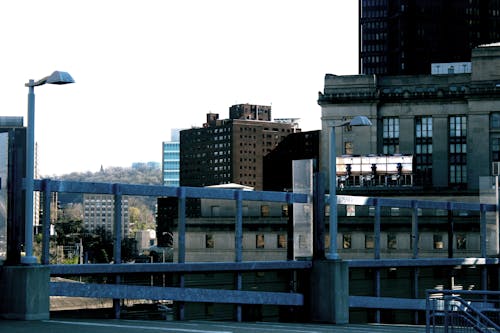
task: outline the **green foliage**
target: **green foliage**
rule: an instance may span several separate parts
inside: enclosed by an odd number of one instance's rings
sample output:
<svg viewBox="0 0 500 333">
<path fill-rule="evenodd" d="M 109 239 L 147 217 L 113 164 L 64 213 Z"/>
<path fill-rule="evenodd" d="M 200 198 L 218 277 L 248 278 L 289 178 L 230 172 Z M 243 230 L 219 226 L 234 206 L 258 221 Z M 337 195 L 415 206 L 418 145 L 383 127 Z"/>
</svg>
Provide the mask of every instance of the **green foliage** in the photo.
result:
<svg viewBox="0 0 500 333">
<path fill-rule="evenodd" d="M 137 184 L 160 185 L 162 184 L 161 169 L 145 166 L 130 168 L 118 167 L 114 167 L 104 168 L 97 172 L 75 172 L 64 175 L 51 177 L 58 180 L 60 180 L 90 182 L 105 182 L 116 183 Z"/>
<path fill-rule="evenodd" d="M 59 193 L 59 198 L 64 204 L 58 216 L 58 220 L 55 224 L 56 235 L 55 240 L 58 246 L 71 246 L 82 241 L 83 250 L 91 263 L 110 263 L 113 259 L 113 247 L 114 241 L 110 232 L 101 227 L 91 232 L 83 228 L 83 213 L 82 196 L 78 194 Z M 75 172 L 64 175 L 50 177 L 57 180 L 89 182 L 120 183 L 131 184 L 162 185 L 161 169 L 144 165 L 133 168 L 111 167 L 95 172 Z M 130 224 L 130 229 L 132 233 L 136 231 L 155 228 L 155 215 L 156 197 L 135 197 L 127 196 L 129 208 Z M 126 262 L 137 256 L 135 239 L 124 238 L 122 242 L 121 256 L 122 262 Z M 70 261 L 75 259 L 67 259 Z"/>
<path fill-rule="evenodd" d="M 76 172 L 60 176 L 53 177 L 58 180 L 89 182 L 119 183 L 132 184 L 157 185 L 162 185 L 161 169 L 144 165 L 132 168 L 114 167 L 106 168 L 94 173 L 90 172 L 86 172 L 82 173 Z M 155 228 L 155 214 L 156 198 L 143 196 L 133 197 L 128 196 L 129 204 L 129 214 L 134 216 L 134 220 L 131 219 L 131 232 Z M 64 207 L 61 216 L 62 219 L 83 219 L 83 208 L 81 204 L 82 200 L 81 195 L 71 195 L 67 196 L 61 192 L 60 198 L 66 198 Z"/>
</svg>

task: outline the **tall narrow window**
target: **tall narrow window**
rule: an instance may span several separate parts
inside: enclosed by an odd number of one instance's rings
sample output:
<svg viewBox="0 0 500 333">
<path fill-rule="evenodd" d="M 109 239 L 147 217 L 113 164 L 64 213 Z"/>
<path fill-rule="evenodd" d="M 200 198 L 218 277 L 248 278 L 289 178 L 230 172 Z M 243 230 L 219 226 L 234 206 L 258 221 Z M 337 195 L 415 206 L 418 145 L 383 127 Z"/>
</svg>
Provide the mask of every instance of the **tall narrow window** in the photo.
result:
<svg viewBox="0 0 500 333">
<path fill-rule="evenodd" d="M 399 118 L 395 117 L 384 117 L 383 120 L 383 154 L 395 154 L 399 153 Z"/>
<path fill-rule="evenodd" d="M 205 237 L 205 248 L 214 248 L 214 239 L 213 234 L 206 234 Z"/>
<path fill-rule="evenodd" d="M 286 248 L 287 246 L 287 235 L 283 234 L 278 234 L 277 237 L 277 248 Z"/>
<path fill-rule="evenodd" d="M 425 184 L 432 184 L 432 155 L 433 151 L 432 140 L 433 131 L 432 124 L 432 117 L 417 117 L 415 120 L 415 164 L 417 176 L 417 180 L 420 185 Z"/>
<path fill-rule="evenodd" d="M 353 142 L 351 141 L 348 141 L 344 142 L 344 153 L 347 155 L 352 155 L 353 153 Z"/>
<path fill-rule="evenodd" d="M 491 146 L 490 144 L 492 157 L 492 162 L 500 162 L 500 138 L 492 138 L 491 141 Z"/>
<path fill-rule="evenodd" d="M 256 237 L 256 248 L 262 249 L 262 247 L 263 249 L 265 245 L 264 238 L 264 234 L 257 234 Z"/>
<path fill-rule="evenodd" d="M 390 249 L 397 249 L 397 239 L 395 234 L 388 234 L 387 237 L 387 248 Z"/>
<path fill-rule="evenodd" d="M 365 235 L 365 249 L 373 249 L 374 247 L 374 236 L 370 234 L 369 235 Z"/>
<path fill-rule="evenodd" d="M 352 239 L 351 234 L 343 234 L 343 249 L 351 249 Z"/>
<path fill-rule="evenodd" d="M 261 208 L 261 216 L 264 217 L 268 217 L 270 212 L 270 207 L 267 205 L 262 205 Z"/>
<path fill-rule="evenodd" d="M 449 119 L 449 181 L 450 185 L 455 185 L 466 184 L 467 180 L 467 162 L 466 157 L 467 151 L 466 136 L 467 138 L 466 117 L 464 116 L 451 116 Z"/>
</svg>

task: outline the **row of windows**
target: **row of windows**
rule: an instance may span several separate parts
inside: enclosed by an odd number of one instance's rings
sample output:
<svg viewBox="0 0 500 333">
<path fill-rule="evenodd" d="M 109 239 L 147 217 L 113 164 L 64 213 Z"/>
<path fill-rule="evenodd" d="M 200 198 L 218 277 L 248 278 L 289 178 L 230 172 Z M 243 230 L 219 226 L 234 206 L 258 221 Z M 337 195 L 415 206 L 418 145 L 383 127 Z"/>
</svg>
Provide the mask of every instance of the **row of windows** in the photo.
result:
<svg viewBox="0 0 500 333">
<path fill-rule="evenodd" d="M 364 15 L 361 17 L 365 18 L 380 17 L 386 17 L 388 12 L 387 11 L 386 9 L 383 9 L 379 10 L 370 10 L 365 13 L 361 14 Z M 367 5 L 366 7 L 368 7 Z"/>
<path fill-rule="evenodd" d="M 462 184 L 467 182 L 467 170 L 466 166 L 467 162 L 466 158 L 467 148 L 466 142 L 467 128 L 467 117 L 459 115 L 449 117 L 449 180 L 450 184 Z M 433 132 L 432 123 L 432 117 L 417 117 L 415 120 L 415 142 L 416 168 L 421 169 L 426 165 L 432 165 L 432 136 Z M 399 143 L 400 127 L 399 118 L 395 117 L 385 117 L 383 120 L 383 154 L 395 154 L 399 153 Z M 495 113 L 491 115 L 491 126 L 500 126 L 500 113 Z M 498 141 L 497 150 L 497 154 L 493 153 L 497 158 L 500 157 L 500 141 Z"/>
<path fill-rule="evenodd" d="M 385 21 L 373 21 L 369 22 L 365 22 L 362 27 L 364 32 L 370 29 L 377 30 L 386 29 L 387 27 L 387 22 Z"/>
<path fill-rule="evenodd" d="M 455 249 L 462 250 L 467 250 L 467 238 L 466 234 L 460 233 L 455 235 Z M 396 250 L 398 249 L 398 239 L 396 234 L 388 233 L 386 238 L 385 249 Z M 444 249 L 444 239 L 445 237 L 441 234 L 433 234 L 432 249 L 439 250 Z M 352 234 L 346 233 L 342 235 L 342 249 L 353 249 L 352 242 Z M 375 240 L 374 235 L 370 234 L 368 235 L 364 235 L 364 249 L 375 249 Z M 410 248 L 413 248 L 412 243 L 413 237 L 409 235 L 410 239 L 409 240 Z M 421 247 L 423 243 L 419 242 L 419 247 Z"/>
<path fill-rule="evenodd" d="M 279 234 L 277 235 L 276 236 L 276 242 L 274 248 L 287 248 L 287 235 L 285 234 Z M 264 249 L 265 247 L 265 235 L 263 234 L 259 234 L 255 235 L 255 248 L 260 249 Z M 216 244 L 215 239 L 213 234 L 206 234 L 205 237 L 205 248 L 216 248 Z"/>
<path fill-rule="evenodd" d="M 366 215 L 366 211 L 365 206 L 345 205 L 345 216 L 349 217 L 362 216 L 366 216 L 375 217 L 375 206 L 368 206 L 368 215 Z M 411 216 L 410 210 L 402 208 L 396 207 L 382 207 L 382 216 L 390 216 L 394 217 L 401 216 Z M 417 214 L 419 217 L 424 216 L 447 216 L 449 211 L 441 209 L 427 209 L 417 208 Z M 468 216 L 470 215 L 468 211 L 459 211 L 456 213 L 460 216 Z M 329 216 L 329 205 L 325 205 L 325 216 Z M 339 216 L 342 216 L 342 208 L 339 211 Z"/>
<path fill-rule="evenodd" d="M 385 43 L 375 42 L 371 42 L 373 43 L 367 43 L 362 46 L 363 53 L 364 52 L 385 52 L 387 49 Z M 385 56 L 380 59 L 384 61 L 384 62 L 387 61 L 387 57 Z M 364 59 L 363 55 L 362 56 Z"/>
<path fill-rule="evenodd" d="M 392 233 L 388 233 L 385 238 L 385 246 L 381 244 L 381 247 L 390 250 L 396 250 L 402 248 L 398 246 L 398 238 L 396 234 Z M 458 250 L 467 250 L 467 235 L 464 233 L 455 234 L 455 244 L 454 248 Z M 434 234 L 432 241 L 432 249 L 439 250 L 444 249 L 445 241 L 444 243 L 445 236 L 442 234 Z M 276 241 L 272 243 L 272 248 L 280 248 L 284 249 L 287 248 L 287 234 L 278 234 L 276 236 Z M 354 249 L 352 240 L 353 236 L 349 233 L 344 233 L 342 236 L 342 248 L 347 250 L 350 249 Z M 375 239 L 373 234 L 364 234 L 364 249 L 375 249 Z M 266 248 L 265 235 L 263 234 L 255 234 L 255 249 L 262 249 Z M 205 234 L 205 248 L 212 249 L 217 248 L 214 235 L 212 234 Z M 329 249 L 330 240 L 329 235 L 325 235 L 325 247 Z M 410 248 L 412 248 L 412 242 L 413 238 L 409 234 L 409 240 Z M 418 246 L 422 246 L 421 241 Z M 227 243 L 224 243 L 224 247 L 226 247 Z M 275 237 L 273 236 L 269 235 L 267 237 Z"/>
</svg>

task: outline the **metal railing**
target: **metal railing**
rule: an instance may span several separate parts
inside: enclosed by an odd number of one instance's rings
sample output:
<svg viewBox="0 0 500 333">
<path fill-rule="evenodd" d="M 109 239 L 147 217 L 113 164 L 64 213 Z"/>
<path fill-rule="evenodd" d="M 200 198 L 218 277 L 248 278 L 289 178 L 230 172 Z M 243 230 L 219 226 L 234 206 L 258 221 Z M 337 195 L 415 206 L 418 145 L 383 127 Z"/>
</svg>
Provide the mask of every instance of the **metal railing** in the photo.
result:
<svg viewBox="0 0 500 333">
<path fill-rule="evenodd" d="M 242 201 L 266 201 L 283 202 L 289 204 L 310 202 L 308 195 L 288 192 L 274 192 L 248 191 L 208 188 L 174 187 L 140 185 L 54 181 L 46 179 L 35 180 L 34 189 L 42 193 L 45 205 L 44 212 L 49 212 L 51 192 L 109 194 L 114 196 L 115 207 L 114 222 L 114 264 L 50 265 L 52 275 L 65 276 L 110 274 L 115 277 L 115 284 L 102 285 L 92 284 L 70 284 L 59 282 L 52 282 L 50 286 L 50 295 L 114 298 L 115 317 L 119 317 L 120 307 L 119 299 L 166 299 L 179 301 L 179 318 L 184 319 L 183 302 L 198 302 L 231 303 L 237 306 L 237 320 L 241 320 L 242 304 L 251 304 L 304 305 L 304 295 L 294 292 L 267 292 L 242 290 L 242 273 L 253 271 L 298 271 L 311 269 L 313 263 L 309 260 L 299 261 L 278 261 L 246 262 L 242 260 L 243 216 Z M 486 237 L 486 212 L 496 212 L 496 205 L 474 203 L 444 202 L 351 196 L 338 195 L 337 200 L 338 204 L 349 205 L 362 205 L 375 207 L 373 228 L 374 240 L 373 258 L 347 260 L 349 268 L 364 268 L 373 269 L 375 286 L 373 296 L 349 296 L 350 308 L 376 309 L 375 321 L 380 323 L 380 309 L 403 309 L 417 311 L 425 311 L 425 299 L 419 299 L 419 269 L 427 267 L 476 266 L 481 270 L 481 288 L 487 288 L 487 266 L 496 265 L 500 262 L 497 258 L 487 258 Z M 121 201 L 123 195 L 140 196 L 169 197 L 178 197 L 178 262 L 162 264 L 121 264 L 121 226 L 122 222 Z M 236 208 L 235 221 L 235 245 L 234 262 L 199 263 L 186 263 L 186 198 L 204 198 L 233 200 Z M 419 233 L 418 212 L 420 208 L 440 209 L 449 211 L 458 210 L 476 211 L 480 213 L 479 229 L 481 237 L 480 246 L 480 258 L 419 258 Z M 413 210 L 411 225 L 411 234 L 414 241 L 412 257 L 407 259 L 381 259 L 381 208 L 384 206 L 404 208 Z M 412 298 L 396 298 L 382 297 L 380 270 L 391 267 L 404 267 L 413 269 L 414 290 Z M 186 288 L 183 275 L 193 273 L 213 273 L 215 272 L 229 272 L 235 275 L 235 290 L 223 290 L 192 288 Z M 179 274 L 179 283 L 177 287 L 162 288 L 147 286 L 134 286 L 120 285 L 120 275 L 139 273 L 149 274 L 158 273 L 168 273 Z M 49 264 L 49 214 L 45 214 L 43 223 L 42 264 Z"/>
<path fill-rule="evenodd" d="M 426 330 L 428 333 L 433 332 L 500 332 L 500 292 L 496 291 L 474 291 L 452 290 L 434 290 L 426 290 Z"/>
<path fill-rule="evenodd" d="M 107 274 L 115 276 L 114 284 L 50 282 L 50 296 L 59 296 L 113 298 L 115 318 L 120 318 L 120 299 L 174 300 L 179 302 L 179 319 L 184 319 L 184 302 L 199 302 L 228 303 L 236 305 L 236 319 L 241 322 L 242 314 L 242 304 L 262 304 L 295 306 L 304 304 L 304 295 L 294 292 L 280 292 L 248 291 L 242 290 L 242 273 L 249 271 L 281 271 L 307 270 L 312 267 L 311 261 L 284 261 L 242 262 L 243 244 L 243 201 L 258 201 L 294 203 L 308 203 L 311 199 L 308 195 L 289 192 L 275 192 L 251 191 L 190 187 L 170 187 L 150 185 L 139 185 L 58 181 L 44 179 L 34 181 L 34 190 L 42 192 L 45 204 L 43 212 L 50 212 L 50 200 L 52 192 L 107 194 L 114 196 L 114 235 L 113 264 L 50 265 L 51 275 L 58 276 Z M 121 259 L 122 222 L 121 205 L 123 195 L 135 196 L 178 197 L 178 262 L 162 264 L 122 264 Z M 233 200 L 236 206 L 235 227 L 235 262 L 205 263 L 186 263 L 186 198 L 204 198 Z M 185 287 L 184 274 L 195 273 L 213 273 L 216 272 L 231 272 L 235 274 L 236 290 L 223 290 Z M 134 286 L 120 284 L 121 275 L 137 273 L 161 273 L 177 273 L 179 277 L 179 287 Z M 49 265 L 50 214 L 43 214 L 42 264 Z"/>
</svg>

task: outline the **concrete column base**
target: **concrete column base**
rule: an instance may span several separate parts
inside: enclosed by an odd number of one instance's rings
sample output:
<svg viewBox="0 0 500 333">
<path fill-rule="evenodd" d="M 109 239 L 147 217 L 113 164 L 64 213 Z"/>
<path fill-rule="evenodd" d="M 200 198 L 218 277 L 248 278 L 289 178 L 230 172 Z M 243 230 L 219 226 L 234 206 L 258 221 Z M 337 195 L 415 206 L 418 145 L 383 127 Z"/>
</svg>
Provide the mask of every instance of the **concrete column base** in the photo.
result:
<svg viewBox="0 0 500 333">
<path fill-rule="evenodd" d="M 6 266 L 0 267 L 0 317 L 5 319 L 28 320 L 44 320 L 49 319 L 50 315 L 49 285 L 50 277 L 50 269 L 45 266 Z"/>
<path fill-rule="evenodd" d="M 310 302 L 311 320 L 314 321 L 341 324 L 345 324 L 349 323 L 349 282 L 348 267 L 347 263 L 341 260 L 317 260 L 313 262 L 313 267 L 311 275 L 310 296 Z"/>
</svg>

